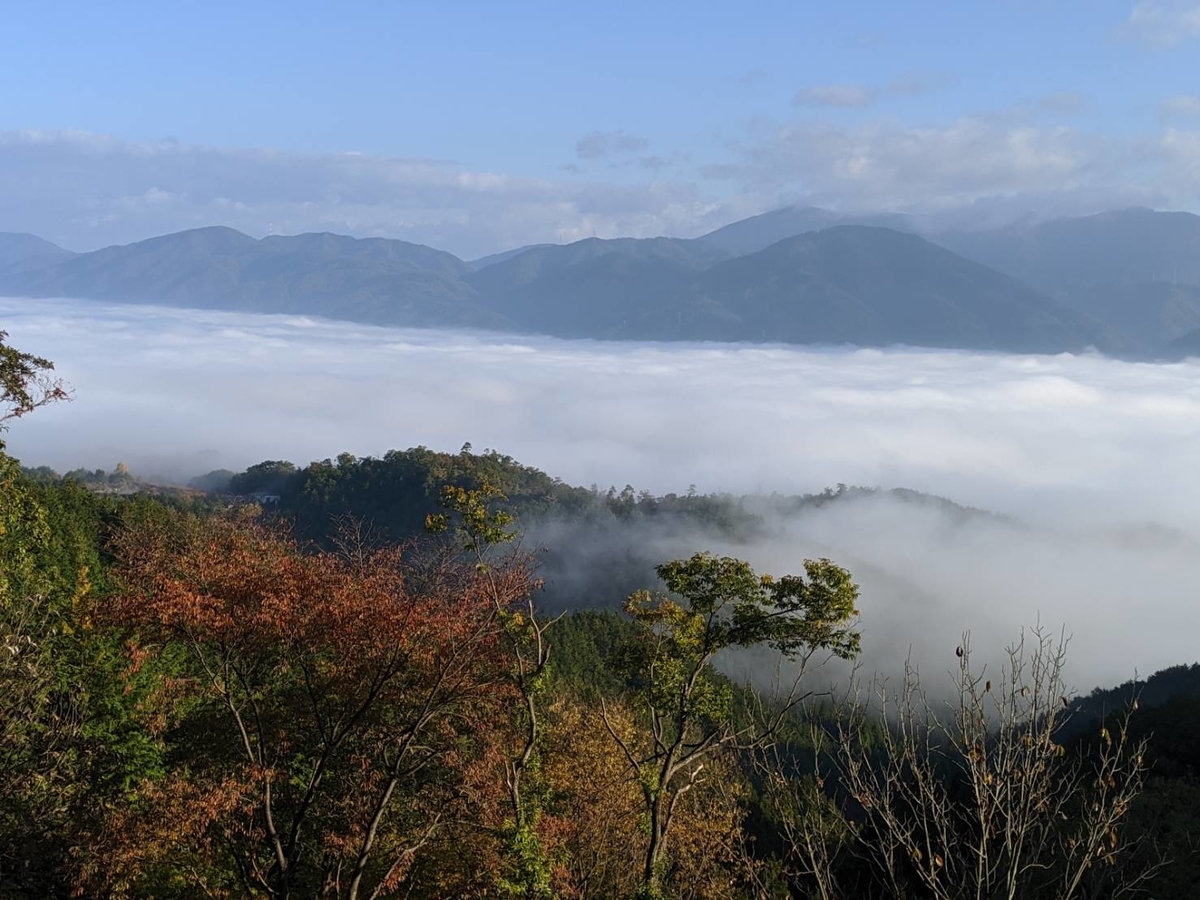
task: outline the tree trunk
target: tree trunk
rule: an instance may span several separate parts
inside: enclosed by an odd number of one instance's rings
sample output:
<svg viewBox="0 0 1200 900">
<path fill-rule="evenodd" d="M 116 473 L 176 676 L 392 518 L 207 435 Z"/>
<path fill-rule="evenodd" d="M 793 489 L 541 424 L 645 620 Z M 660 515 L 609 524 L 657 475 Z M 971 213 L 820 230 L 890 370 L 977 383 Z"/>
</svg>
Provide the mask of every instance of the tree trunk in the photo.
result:
<svg viewBox="0 0 1200 900">
<path fill-rule="evenodd" d="M 660 790 L 655 796 L 650 808 L 650 818 L 649 841 L 646 852 L 643 876 L 643 886 L 638 900 L 657 900 L 661 897 L 660 864 L 664 847 L 664 793 Z"/>
</svg>

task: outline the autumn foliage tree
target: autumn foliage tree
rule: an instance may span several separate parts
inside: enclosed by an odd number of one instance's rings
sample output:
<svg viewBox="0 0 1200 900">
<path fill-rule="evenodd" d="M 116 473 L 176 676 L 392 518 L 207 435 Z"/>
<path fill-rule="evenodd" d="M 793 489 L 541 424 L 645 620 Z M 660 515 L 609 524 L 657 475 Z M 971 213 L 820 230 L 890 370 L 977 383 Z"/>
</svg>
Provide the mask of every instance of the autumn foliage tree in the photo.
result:
<svg viewBox="0 0 1200 900">
<path fill-rule="evenodd" d="M 186 896 L 377 898 L 396 895 L 418 853 L 455 814 L 458 779 L 479 735 L 506 697 L 501 611 L 525 598 L 532 586 L 528 569 L 518 564 L 480 571 L 456 553 L 354 546 L 337 551 L 304 553 L 294 542 L 252 522 L 181 517 L 166 526 L 129 531 L 117 541 L 118 573 L 126 588 L 108 611 L 114 622 L 133 629 L 132 665 L 148 655 L 177 654 L 184 701 L 172 736 L 187 761 L 171 774 L 188 783 L 186 808 L 169 815 L 172 795 L 159 785 L 146 784 L 146 801 L 159 815 L 127 818 L 142 821 L 95 856 L 91 882 L 137 894 L 151 877 L 182 885 Z"/>
<path fill-rule="evenodd" d="M 541 708 L 552 650 L 547 631 L 552 621 L 540 616 L 532 589 L 516 607 L 493 577 L 498 559 L 506 566 L 530 566 L 534 560 L 516 542 L 515 516 L 500 506 L 507 498 L 487 481 L 478 488 L 469 489 L 451 485 L 444 486 L 442 498 L 443 513 L 428 516 L 425 529 L 432 534 L 452 533 L 488 588 L 502 627 L 503 643 L 508 656 L 507 681 L 517 698 L 512 719 L 516 730 L 504 755 L 503 772 L 508 814 L 500 829 L 505 852 L 496 885 L 506 894 L 530 900 L 552 900 L 551 865 L 538 829 L 541 809 L 539 785 L 530 783 L 530 776 L 538 773 L 542 738 Z"/>
</svg>

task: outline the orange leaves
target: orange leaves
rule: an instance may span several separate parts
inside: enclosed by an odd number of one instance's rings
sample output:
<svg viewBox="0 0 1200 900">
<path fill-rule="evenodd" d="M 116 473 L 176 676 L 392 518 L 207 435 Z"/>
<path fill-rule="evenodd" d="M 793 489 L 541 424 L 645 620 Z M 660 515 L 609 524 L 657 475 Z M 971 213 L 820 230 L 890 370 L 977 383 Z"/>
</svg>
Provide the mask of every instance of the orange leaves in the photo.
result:
<svg viewBox="0 0 1200 900">
<path fill-rule="evenodd" d="M 513 603 L 528 593 L 533 580 L 521 567 L 501 568 L 486 582 L 470 567 L 446 557 L 429 558 L 397 548 L 380 549 L 352 561 L 340 553 L 303 553 L 293 542 L 258 525 L 221 519 L 181 519 L 170 530 L 148 529 L 125 535 L 118 541 L 119 572 L 126 589 L 109 611 L 117 620 L 162 637 L 217 643 L 249 651 L 288 647 L 307 653 L 331 653 L 350 665 L 377 664 L 402 654 L 431 661 L 440 651 L 474 635 L 493 614 L 492 590 Z"/>
<path fill-rule="evenodd" d="M 182 660 L 178 683 L 194 688 L 179 704 L 180 721 L 173 733 L 183 762 L 202 782 L 244 784 L 243 802 L 217 807 L 198 832 L 179 833 L 174 822 L 146 823 L 155 840 L 180 840 L 203 865 L 244 873 L 251 893 L 283 896 L 300 889 L 300 877 L 355 885 L 344 896 L 364 896 L 403 877 L 449 807 L 461 801 L 486 740 L 480 740 L 512 697 L 503 619 L 526 598 L 534 583 L 524 559 L 516 556 L 481 571 L 453 550 L 339 546 L 339 553 L 304 549 L 285 536 L 243 519 L 179 517 L 164 526 L 149 526 L 120 536 L 114 547 L 122 590 L 105 614 L 136 633 L 128 648 L 132 672 L 153 652 Z"/>
<path fill-rule="evenodd" d="M 170 869 L 186 868 L 194 879 L 220 881 L 219 867 L 213 867 L 212 847 L 231 833 L 218 824 L 246 806 L 250 787 L 245 781 L 230 777 L 213 783 L 186 777 L 169 777 L 158 782 L 146 781 L 136 789 L 136 803 L 114 809 L 100 830 L 78 852 L 78 875 L 75 896 L 107 896 L 121 898 L 139 893 L 135 885 L 166 876 Z M 235 896 L 210 882 L 211 896 Z"/>
</svg>

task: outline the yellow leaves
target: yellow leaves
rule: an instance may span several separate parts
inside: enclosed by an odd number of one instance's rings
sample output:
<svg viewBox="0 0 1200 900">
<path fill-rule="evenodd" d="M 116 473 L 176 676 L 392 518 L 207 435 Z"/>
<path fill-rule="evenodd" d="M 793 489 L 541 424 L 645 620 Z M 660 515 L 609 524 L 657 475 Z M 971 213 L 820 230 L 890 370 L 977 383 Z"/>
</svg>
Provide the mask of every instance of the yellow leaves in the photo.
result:
<svg viewBox="0 0 1200 900">
<path fill-rule="evenodd" d="M 91 594 L 92 587 L 89 567 L 85 564 L 81 564 L 76 579 L 76 586 L 71 598 L 71 604 L 74 609 L 78 609 L 79 605 Z"/>
</svg>

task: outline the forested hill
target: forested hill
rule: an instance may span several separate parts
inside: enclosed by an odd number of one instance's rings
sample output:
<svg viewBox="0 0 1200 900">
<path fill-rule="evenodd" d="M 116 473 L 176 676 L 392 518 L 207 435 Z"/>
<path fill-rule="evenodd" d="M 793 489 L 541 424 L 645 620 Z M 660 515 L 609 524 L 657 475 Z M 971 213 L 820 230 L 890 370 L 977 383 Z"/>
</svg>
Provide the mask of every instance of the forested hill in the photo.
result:
<svg viewBox="0 0 1200 900">
<path fill-rule="evenodd" d="M 475 490 L 486 483 L 506 496 L 503 506 L 515 515 L 527 549 L 535 552 L 544 586 L 541 597 L 548 610 L 587 607 L 617 609 L 627 595 L 654 578 L 654 567 L 666 557 L 685 554 L 695 548 L 748 548 L 765 540 L 778 540 L 783 528 L 824 507 L 858 501 L 901 504 L 918 514 L 923 509 L 949 525 L 982 520 L 1001 523 L 1002 517 L 913 490 L 836 486 L 815 493 L 760 495 L 705 494 L 692 489 L 658 495 L 629 486 L 578 488 L 497 452 L 473 453 L 468 447 L 453 455 L 419 447 L 392 451 L 378 458 L 356 458 L 348 454 L 299 467 L 288 461 L 265 461 L 240 474 L 212 473 L 193 482 L 239 502 L 265 497 L 267 514 L 284 518 L 298 537 L 324 544 L 347 519 L 363 523 L 382 541 L 407 541 L 423 535 L 427 515 L 440 509 L 444 484 Z"/>
<path fill-rule="evenodd" d="M 337 519 L 348 515 L 372 524 L 386 540 L 403 541 L 423 533 L 426 516 L 440 507 L 443 485 L 474 489 L 486 484 L 498 490 L 522 527 L 534 527 L 549 521 L 611 519 L 686 523 L 725 538 L 748 542 L 762 535 L 771 516 L 783 516 L 835 502 L 871 496 L 887 496 L 903 503 L 932 506 L 955 519 L 999 516 L 942 498 L 903 488 L 885 490 L 841 485 L 815 493 L 759 495 L 705 494 L 694 490 L 658 495 L 626 485 L 622 488 L 577 487 L 494 450 L 475 453 L 468 444 L 458 453 L 437 452 L 424 447 L 390 451 L 381 457 L 358 458 L 350 454 L 298 466 L 290 461 L 266 460 L 240 473 L 216 472 L 194 479 L 190 486 L 233 497 L 270 496 L 270 510 L 288 518 L 300 536 L 316 540 L 324 539 Z"/>
</svg>

